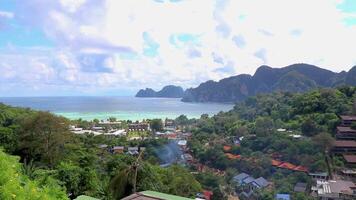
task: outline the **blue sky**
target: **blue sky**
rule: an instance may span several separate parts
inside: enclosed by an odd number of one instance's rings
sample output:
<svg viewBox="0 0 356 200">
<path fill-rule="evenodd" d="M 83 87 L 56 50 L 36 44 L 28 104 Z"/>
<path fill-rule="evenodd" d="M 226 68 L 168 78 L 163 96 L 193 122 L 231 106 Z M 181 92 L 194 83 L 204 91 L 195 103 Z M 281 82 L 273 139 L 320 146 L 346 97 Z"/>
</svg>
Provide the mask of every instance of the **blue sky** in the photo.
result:
<svg viewBox="0 0 356 200">
<path fill-rule="evenodd" d="M 264 65 L 279 67 L 301 62 L 313 64 L 335 71 L 347 70 L 356 64 L 356 39 L 356 0 L 350 0 L 210 0 L 132 0 L 128 1 L 106 0 L 0 0 L 0 96 L 42 96 L 65 95 L 131 95 L 141 88 L 150 87 L 158 89 L 167 84 L 174 84 L 186 87 L 194 87 L 206 80 L 218 80 L 225 77 L 243 73 L 253 74 L 257 67 Z"/>
</svg>

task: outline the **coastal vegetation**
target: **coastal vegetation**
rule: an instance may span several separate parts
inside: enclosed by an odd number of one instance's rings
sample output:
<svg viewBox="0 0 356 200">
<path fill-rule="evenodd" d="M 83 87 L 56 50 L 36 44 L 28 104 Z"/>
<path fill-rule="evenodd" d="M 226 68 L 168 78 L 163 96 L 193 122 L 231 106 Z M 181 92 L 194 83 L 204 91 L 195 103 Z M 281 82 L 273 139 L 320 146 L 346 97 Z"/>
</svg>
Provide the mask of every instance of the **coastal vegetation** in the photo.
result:
<svg viewBox="0 0 356 200">
<path fill-rule="evenodd" d="M 73 199 L 80 195 L 86 195 L 103 199 L 119 199 L 136 191 L 151 190 L 188 197 L 193 197 L 204 189 L 213 192 L 212 199 L 225 199 L 236 191 L 233 177 L 239 173 L 245 172 L 254 177 L 263 177 L 274 183 L 272 188 L 261 190 L 258 194 L 261 199 L 270 199 L 277 193 L 292 193 L 296 199 L 310 199 L 305 195 L 293 193 L 293 187 L 298 182 L 311 183 L 311 179 L 306 172 L 329 172 L 343 165 L 339 157 L 329 154 L 334 138 L 336 127 L 340 122 L 338 115 L 356 113 L 356 87 L 344 87 L 333 89 L 318 89 L 303 93 L 277 92 L 250 97 L 236 105 L 232 111 L 219 113 L 214 116 L 203 115 L 198 119 L 189 119 L 183 115 L 172 121 L 182 133 L 190 133 L 186 151 L 192 155 L 192 163 L 174 163 L 167 167 L 161 167 L 162 161 L 160 154 L 172 143 L 170 139 L 154 137 L 155 132 L 163 131 L 164 125 L 161 120 L 155 119 L 146 121 L 150 126 L 150 130 L 133 132 L 125 136 L 112 136 L 88 134 L 74 134 L 68 130 L 71 124 L 82 128 L 96 127 L 100 120 L 87 121 L 83 120 L 70 120 L 49 113 L 22 108 L 16 108 L 0 104 L 0 145 L 3 149 L 0 153 L 0 194 L 3 199 L 13 199 L 15 194 L 18 200 L 26 193 L 32 195 L 34 199 Z M 146 148 L 139 156 L 122 153 L 117 154 L 110 151 L 103 144 L 109 147 L 122 146 Z M 273 164 L 274 159 L 300 167 L 299 171 L 277 168 Z M 114 125 L 118 128 L 128 128 L 130 122 L 125 121 Z M 138 134 L 141 138 L 130 140 L 133 136 Z M 113 118 L 108 121 L 115 122 L 118 120 Z"/>
</svg>

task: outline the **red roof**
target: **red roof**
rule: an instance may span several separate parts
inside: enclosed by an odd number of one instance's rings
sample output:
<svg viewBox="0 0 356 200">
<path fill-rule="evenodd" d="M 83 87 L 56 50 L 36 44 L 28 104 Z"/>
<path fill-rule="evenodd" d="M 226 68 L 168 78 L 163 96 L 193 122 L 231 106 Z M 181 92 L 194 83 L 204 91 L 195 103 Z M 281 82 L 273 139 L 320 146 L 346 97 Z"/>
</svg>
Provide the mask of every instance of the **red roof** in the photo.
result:
<svg viewBox="0 0 356 200">
<path fill-rule="evenodd" d="M 233 148 L 230 146 L 229 146 L 225 145 L 227 146 L 223 146 L 223 150 L 225 151 L 229 151 Z"/>
<path fill-rule="evenodd" d="M 278 166 L 278 167 L 287 169 L 292 170 L 297 167 L 298 166 L 296 166 L 292 164 L 287 162 L 283 162 L 282 164 Z"/>
<path fill-rule="evenodd" d="M 241 157 L 241 155 L 236 155 L 229 153 L 225 153 L 226 157 L 231 160 L 240 159 Z"/>
<path fill-rule="evenodd" d="M 276 160 L 273 160 L 272 158 L 272 166 L 274 166 L 280 168 L 291 170 L 295 171 L 308 172 L 308 169 L 306 167 L 302 166 L 297 166 L 293 164 L 288 162 L 284 162 Z"/>
<path fill-rule="evenodd" d="M 356 163 L 356 155 L 343 155 L 344 159 L 349 163 Z"/>
<path fill-rule="evenodd" d="M 308 169 L 306 167 L 302 166 L 298 166 L 294 169 L 295 171 L 308 172 Z"/>
<path fill-rule="evenodd" d="M 356 147 L 356 141 L 348 140 L 337 140 L 334 142 L 334 146 L 337 147 Z"/>
<path fill-rule="evenodd" d="M 208 190 L 204 190 L 203 193 L 206 200 L 210 200 L 212 195 L 213 195 L 213 192 Z"/>
<path fill-rule="evenodd" d="M 278 166 L 282 164 L 282 162 L 277 160 L 273 160 L 272 158 L 272 166 Z"/>
</svg>

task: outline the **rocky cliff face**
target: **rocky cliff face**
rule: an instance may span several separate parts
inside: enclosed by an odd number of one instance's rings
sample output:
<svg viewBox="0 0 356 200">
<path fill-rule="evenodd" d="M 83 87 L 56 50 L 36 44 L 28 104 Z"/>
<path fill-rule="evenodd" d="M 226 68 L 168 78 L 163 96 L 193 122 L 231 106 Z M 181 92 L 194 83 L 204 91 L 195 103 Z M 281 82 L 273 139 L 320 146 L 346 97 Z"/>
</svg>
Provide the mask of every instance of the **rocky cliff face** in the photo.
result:
<svg viewBox="0 0 356 200">
<path fill-rule="evenodd" d="M 138 97 L 151 97 L 170 98 L 182 98 L 184 94 L 184 91 L 182 87 L 171 85 L 169 85 L 164 87 L 159 91 L 157 92 L 150 88 L 142 89 L 134 96 Z"/>
<path fill-rule="evenodd" d="M 342 85 L 356 85 L 356 66 L 352 68 L 349 72 L 344 72 L 336 73 L 313 65 L 303 64 L 294 64 L 289 66 L 281 68 L 274 68 L 267 66 L 262 66 L 258 68 L 253 76 L 244 74 L 223 79 L 217 82 L 213 81 L 208 81 L 199 85 L 197 88 L 191 88 L 186 91 L 183 97 L 182 101 L 189 102 L 234 102 L 243 100 L 247 97 L 261 93 L 267 93 L 275 91 L 304 92 L 319 87 L 334 87 Z"/>
</svg>

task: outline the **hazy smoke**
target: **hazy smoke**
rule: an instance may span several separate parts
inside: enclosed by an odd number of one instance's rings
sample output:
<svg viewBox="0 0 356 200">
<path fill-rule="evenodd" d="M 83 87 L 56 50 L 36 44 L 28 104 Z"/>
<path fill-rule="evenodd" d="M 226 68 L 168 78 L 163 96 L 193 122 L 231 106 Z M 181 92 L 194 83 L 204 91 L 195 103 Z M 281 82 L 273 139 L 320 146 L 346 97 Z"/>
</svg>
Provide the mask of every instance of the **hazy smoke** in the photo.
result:
<svg viewBox="0 0 356 200">
<path fill-rule="evenodd" d="M 162 167 L 167 167 L 172 164 L 175 163 L 176 163 L 181 159 L 183 154 L 180 148 L 177 144 L 177 143 L 172 141 L 162 147 L 155 150 L 155 152 L 160 161 Z"/>
</svg>

